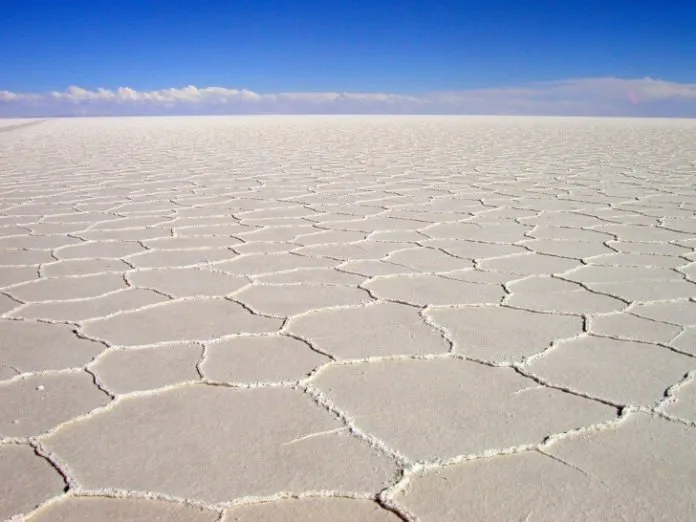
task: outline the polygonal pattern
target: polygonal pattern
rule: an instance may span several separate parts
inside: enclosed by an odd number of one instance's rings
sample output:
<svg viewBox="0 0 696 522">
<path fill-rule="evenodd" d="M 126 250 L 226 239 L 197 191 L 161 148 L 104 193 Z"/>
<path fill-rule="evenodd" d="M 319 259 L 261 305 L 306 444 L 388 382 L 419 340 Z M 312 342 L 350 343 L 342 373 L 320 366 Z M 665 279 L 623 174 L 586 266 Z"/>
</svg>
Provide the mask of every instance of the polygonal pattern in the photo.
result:
<svg viewBox="0 0 696 522">
<path fill-rule="evenodd" d="M 693 520 L 696 341 L 696 125 L 689 121 L 498 118 L 240 118 L 64 119 L 7 127 L 0 136 L 0 477 L 0 518 L 36 522 L 55 520 L 211 521 L 254 520 Z"/>
</svg>

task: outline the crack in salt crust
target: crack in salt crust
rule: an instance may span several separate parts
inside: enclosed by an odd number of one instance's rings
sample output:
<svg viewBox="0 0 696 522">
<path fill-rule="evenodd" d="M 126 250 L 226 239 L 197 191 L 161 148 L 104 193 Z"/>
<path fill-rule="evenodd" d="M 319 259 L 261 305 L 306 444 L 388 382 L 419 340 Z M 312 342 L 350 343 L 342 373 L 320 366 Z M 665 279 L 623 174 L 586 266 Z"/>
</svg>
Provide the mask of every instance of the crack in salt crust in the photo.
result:
<svg viewBox="0 0 696 522">
<path fill-rule="evenodd" d="M 685 520 L 694 509 L 663 477 L 688 485 L 696 479 L 693 455 L 696 414 L 690 405 L 696 373 L 696 276 L 696 197 L 694 165 L 696 126 L 690 121 L 512 118 L 350 117 L 342 118 L 206 118 L 51 120 L 2 125 L 0 137 L 0 475 L 21 472 L 31 487 L 0 486 L 0 519 L 44 521 L 56 516 L 142 516 L 229 522 L 239 516 L 333 517 L 350 512 L 376 520 L 457 520 L 457 512 L 521 520 L 559 520 L 568 514 L 541 493 L 532 507 L 513 477 L 530 472 L 575 489 L 573 509 L 600 518 L 648 519 L 655 514 L 634 499 L 667 509 L 659 516 Z M 645 471 L 644 455 L 654 455 L 666 473 L 649 488 L 650 478 L 620 481 Z M 242 473 L 231 473 L 224 463 L 228 455 L 249 456 Z M 148 471 L 128 461 L 130 454 L 148 461 Z"/>
</svg>

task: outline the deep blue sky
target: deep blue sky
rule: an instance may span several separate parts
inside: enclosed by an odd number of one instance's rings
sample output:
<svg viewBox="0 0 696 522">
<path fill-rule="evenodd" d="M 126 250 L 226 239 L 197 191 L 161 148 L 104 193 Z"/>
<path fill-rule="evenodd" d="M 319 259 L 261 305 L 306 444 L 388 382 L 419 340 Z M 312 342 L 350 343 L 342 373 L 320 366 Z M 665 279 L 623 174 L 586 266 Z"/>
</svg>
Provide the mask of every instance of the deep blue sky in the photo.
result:
<svg viewBox="0 0 696 522">
<path fill-rule="evenodd" d="M 627 78 L 654 77 L 677 82 L 696 82 L 696 0 L 577 1 L 551 0 L 401 0 L 201 0 L 195 1 L 173 0 L 5 0 L 0 3 L 0 90 L 39 92 L 77 85 L 85 88 L 129 86 L 141 90 L 194 85 L 245 88 L 260 92 L 299 91 L 381 91 L 404 93 L 475 88 L 571 78 L 613 76 Z"/>
</svg>

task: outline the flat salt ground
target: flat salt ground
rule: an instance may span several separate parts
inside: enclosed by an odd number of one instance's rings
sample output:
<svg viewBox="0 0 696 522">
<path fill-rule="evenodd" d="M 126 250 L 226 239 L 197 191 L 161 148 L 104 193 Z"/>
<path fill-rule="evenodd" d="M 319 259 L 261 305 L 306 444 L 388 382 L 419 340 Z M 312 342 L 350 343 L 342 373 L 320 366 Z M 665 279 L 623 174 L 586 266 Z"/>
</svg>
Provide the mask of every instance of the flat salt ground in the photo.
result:
<svg viewBox="0 0 696 522">
<path fill-rule="evenodd" d="M 680 120 L 415 117 L 98 118 L 0 123 L 0 397 L 0 475 L 19 479 L 0 482 L 0 518 L 18 520 L 393 520 L 690 520 L 696 518 L 694 475 L 696 340 L 696 122 Z"/>
</svg>

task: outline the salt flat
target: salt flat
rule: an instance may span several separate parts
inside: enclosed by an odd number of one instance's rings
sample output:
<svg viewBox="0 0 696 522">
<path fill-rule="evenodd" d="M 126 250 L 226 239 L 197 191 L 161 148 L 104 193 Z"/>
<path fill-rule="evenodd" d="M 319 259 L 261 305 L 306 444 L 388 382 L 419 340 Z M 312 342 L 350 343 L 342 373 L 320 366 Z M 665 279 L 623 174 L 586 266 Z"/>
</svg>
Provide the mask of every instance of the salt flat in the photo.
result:
<svg viewBox="0 0 696 522">
<path fill-rule="evenodd" d="M 696 121 L 670 120 L 354 116 L 67 119 L 0 124 L 0 165 L 0 520 L 146 521 L 327 520 L 519 521 L 696 520 Z"/>
</svg>

